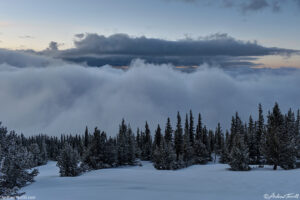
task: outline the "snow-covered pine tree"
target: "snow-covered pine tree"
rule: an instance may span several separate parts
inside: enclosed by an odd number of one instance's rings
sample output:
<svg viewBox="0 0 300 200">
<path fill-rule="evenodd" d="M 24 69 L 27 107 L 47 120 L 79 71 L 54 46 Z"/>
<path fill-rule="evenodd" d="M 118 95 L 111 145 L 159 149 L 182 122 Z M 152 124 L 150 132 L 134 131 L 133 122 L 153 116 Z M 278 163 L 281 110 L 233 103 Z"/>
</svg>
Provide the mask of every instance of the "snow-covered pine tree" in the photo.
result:
<svg viewBox="0 0 300 200">
<path fill-rule="evenodd" d="M 284 131 L 279 135 L 280 137 L 280 149 L 279 160 L 280 166 L 284 169 L 294 169 L 296 166 L 297 155 L 296 140 L 295 115 L 290 108 L 287 115 L 285 115 L 284 120 Z"/>
<path fill-rule="evenodd" d="M 260 141 L 257 142 L 256 139 L 255 130 L 255 126 L 251 115 L 250 114 L 247 130 L 248 141 L 249 153 L 249 160 L 250 164 L 256 164 L 257 158 L 257 148 L 259 148 L 259 143 Z"/>
<path fill-rule="evenodd" d="M 206 147 L 202 142 L 200 139 L 195 139 L 194 150 L 194 163 L 197 164 L 206 164 L 208 161 L 210 157 Z"/>
<path fill-rule="evenodd" d="M 29 146 L 29 150 L 32 154 L 32 166 L 39 166 L 43 164 L 44 164 L 44 160 L 41 155 L 40 153 L 40 149 L 37 143 L 34 143 Z"/>
<path fill-rule="evenodd" d="M 221 163 L 228 163 L 230 159 L 230 154 L 228 146 L 229 146 L 229 140 L 230 138 L 228 130 L 226 130 L 225 139 L 225 140 L 221 153 L 219 161 Z"/>
<path fill-rule="evenodd" d="M 174 150 L 174 148 L 171 142 L 169 142 L 167 143 L 163 137 L 160 144 L 160 145 L 155 148 L 153 155 L 153 160 L 154 166 L 156 169 L 163 170 L 173 170 L 178 168 L 178 166 L 176 160 L 176 154 Z"/>
<path fill-rule="evenodd" d="M 236 134 L 234 140 L 234 145 L 231 151 L 230 156 L 230 160 L 229 164 L 232 170 L 237 171 L 246 171 L 250 170 L 249 163 L 249 154 L 248 149 L 244 143 L 243 135 L 239 134 Z"/>
<path fill-rule="evenodd" d="M 17 192 L 17 187 L 12 188 L 8 188 L 6 184 L 6 180 L 7 176 L 3 172 L 5 157 L 1 157 L 0 155 L 1 160 L 0 161 L 0 199 L 4 199 L 8 197 L 12 197 L 13 198 L 22 195 L 22 194 Z"/>
<path fill-rule="evenodd" d="M 79 155 L 77 151 L 78 150 L 73 149 L 69 144 L 65 144 L 64 148 L 61 151 L 59 156 L 58 157 L 57 166 L 58 166 L 60 170 L 59 172 L 61 177 L 70 177 L 77 176 L 81 173 L 81 169 L 79 165 Z"/>
<path fill-rule="evenodd" d="M 264 145 L 264 149 L 266 160 L 267 158 L 267 163 L 270 164 L 274 165 L 273 169 L 276 170 L 278 165 L 280 165 L 280 137 L 283 133 L 284 127 L 284 118 L 281 112 L 277 103 L 276 103 L 273 109 L 272 114 L 270 111 L 268 115 L 268 120 L 266 138 L 266 144 Z"/>
<path fill-rule="evenodd" d="M 109 156 L 105 155 L 105 147 L 107 140 L 106 133 L 104 132 L 101 133 L 99 129 L 96 127 L 94 131 L 94 133 L 91 144 L 90 144 L 83 157 L 83 165 L 85 165 L 84 168 L 86 168 L 86 166 L 91 169 L 98 169 L 110 167 L 108 163 L 105 162 L 107 157 Z"/>
<path fill-rule="evenodd" d="M 20 145 L 16 143 L 16 136 L 10 134 L 9 138 L 9 147 L 8 145 L 7 150 L 5 153 L 5 158 L 2 162 L 2 167 L 1 171 L 2 175 L 2 179 L 1 184 L 2 184 L 9 190 L 13 192 L 18 190 L 20 188 L 34 181 L 34 177 L 38 174 L 38 170 L 35 169 L 31 170 L 28 169 L 29 164 L 28 163 L 28 153 L 25 147 L 21 146 Z"/>
</svg>

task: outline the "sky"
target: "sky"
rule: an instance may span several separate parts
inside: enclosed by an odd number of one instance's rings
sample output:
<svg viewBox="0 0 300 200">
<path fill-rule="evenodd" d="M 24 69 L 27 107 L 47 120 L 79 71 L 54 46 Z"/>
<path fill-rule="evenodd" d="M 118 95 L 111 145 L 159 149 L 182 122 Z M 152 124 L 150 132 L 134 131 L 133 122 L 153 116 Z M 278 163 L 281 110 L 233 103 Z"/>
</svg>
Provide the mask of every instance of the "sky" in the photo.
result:
<svg viewBox="0 0 300 200">
<path fill-rule="evenodd" d="M 120 33 L 126 34 L 132 37 L 141 37 L 154 38 L 174 41 L 189 38 L 196 39 L 219 33 L 226 34 L 238 40 L 247 41 L 255 41 L 259 44 L 268 47 L 274 47 L 298 50 L 300 46 L 300 25 L 300 1 L 296 0 L 241 0 L 237 1 L 227 0 L 216 0 L 212 1 L 204 0 L 122 0 L 54 0 L 50 1 L 42 0 L 28 0 L 24 1 L 14 0 L 0 0 L 0 47 L 12 49 L 32 49 L 38 51 L 45 49 L 51 41 L 57 42 L 60 49 L 66 49 L 74 47 L 75 34 L 84 33 L 96 33 L 100 35 L 108 36 Z M 260 57 L 254 63 L 262 67 L 300 67 L 298 55 L 292 57 Z"/>
<path fill-rule="evenodd" d="M 113 136 L 117 131 L 118 125 L 123 117 L 134 128 L 143 126 L 147 119 L 152 129 L 159 123 L 163 124 L 169 116 L 175 122 L 177 110 L 183 115 L 191 109 L 196 116 L 201 111 L 204 122 L 210 128 L 214 128 L 220 121 L 224 129 L 228 129 L 232 115 L 238 110 L 243 120 L 247 120 L 250 114 L 257 118 L 257 105 L 262 102 L 265 115 L 277 101 L 283 110 L 300 108 L 299 100 L 300 54 L 300 0 L 123 0 L 0 0 L 0 120 L 5 126 L 28 135 L 43 133 L 53 135 L 64 133 L 81 133 L 87 125 L 92 128 L 96 126 Z"/>
</svg>

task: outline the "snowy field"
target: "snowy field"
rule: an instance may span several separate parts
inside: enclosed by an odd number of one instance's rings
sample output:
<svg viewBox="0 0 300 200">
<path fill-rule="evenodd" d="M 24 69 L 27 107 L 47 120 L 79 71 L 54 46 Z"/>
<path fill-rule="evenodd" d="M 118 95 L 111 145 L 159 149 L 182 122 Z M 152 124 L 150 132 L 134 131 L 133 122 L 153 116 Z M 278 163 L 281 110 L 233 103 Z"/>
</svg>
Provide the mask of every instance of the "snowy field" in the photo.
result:
<svg viewBox="0 0 300 200">
<path fill-rule="evenodd" d="M 77 177 L 63 178 L 59 176 L 58 169 L 55 162 L 49 162 L 47 165 L 39 167 L 40 174 L 36 178 L 36 182 L 22 189 L 26 194 L 23 199 L 34 198 L 38 200 L 136 200 L 166 200 L 170 199 L 175 200 L 254 200 L 265 199 L 264 194 L 278 193 L 282 195 L 289 193 L 300 193 L 300 169 L 286 171 L 282 170 L 274 171 L 270 168 L 258 169 L 254 169 L 248 172 L 234 172 L 228 170 L 228 165 L 218 164 L 192 166 L 188 168 L 175 171 L 159 171 L 154 169 L 151 163 L 143 162 L 143 167 L 127 167 L 111 169 L 105 169 L 89 172 Z"/>
</svg>

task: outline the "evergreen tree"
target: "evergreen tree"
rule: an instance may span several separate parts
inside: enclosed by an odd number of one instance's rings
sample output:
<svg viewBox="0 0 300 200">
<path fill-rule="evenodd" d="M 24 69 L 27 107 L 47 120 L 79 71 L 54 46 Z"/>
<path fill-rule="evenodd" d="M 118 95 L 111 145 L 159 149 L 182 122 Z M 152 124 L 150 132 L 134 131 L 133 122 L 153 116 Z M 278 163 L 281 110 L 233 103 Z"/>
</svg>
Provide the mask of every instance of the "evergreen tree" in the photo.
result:
<svg viewBox="0 0 300 200">
<path fill-rule="evenodd" d="M 244 143 L 244 140 L 241 134 L 236 134 L 234 140 L 235 140 L 234 145 L 231 152 L 230 156 L 230 160 L 229 164 L 232 170 L 237 171 L 245 171 L 250 170 L 249 163 L 249 154 L 248 149 Z"/>
<path fill-rule="evenodd" d="M 203 164 L 207 163 L 210 157 L 209 152 L 208 152 L 206 147 L 202 142 L 200 139 L 196 139 L 195 141 L 194 148 L 194 163 L 197 164 Z"/>
<path fill-rule="evenodd" d="M 155 130 L 154 144 L 153 143 L 154 147 L 159 146 L 160 146 L 162 138 L 161 129 L 159 125 L 158 124 L 156 131 Z"/>
<path fill-rule="evenodd" d="M 184 134 L 183 149 L 183 160 L 185 164 L 185 166 L 188 166 L 193 164 L 193 149 L 192 142 L 190 140 L 190 130 L 188 120 L 188 116 L 186 115 Z"/>
<path fill-rule="evenodd" d="M 173 130 L 171 125 L 170 118 L 167 119 L 167 123 L 166 125 L 164 138 L 166 143 L 168 143 L 172 142 L 173 138 L 172 137 Z"/>
<path fill-rule="evenodd" d="M 1 173 L 0 180 L 1 178 L 0 185 L 0 196 L 3 196 L 8 193 L 12 193 L 12 195 L 18 196 L 19 194 L 17 193 L 18 189 L 34 181 L 34 177 L 39 173 L 37 169 L 30 170 L 28 169 L 30 165 L 29 161 L 30 161 L 29 157 L 30 153 L 28 153 L 27 149 L 21 145 L 16 141 L 18 140 L 16 134 L 12 131 L 5 140 L 7 142 L 2 147 L 1 154 L 3 154 L 1 158 L 0 157 L 1 163 L 1 168 L 0 175 Z M 5 129 L 0 128 L 0 132 Z"/>
<path fill-rule="evenodd" d="M 40 153 L 40 149 L 38 145 L 39 144 L 34 143 L 30 145 L 29 149 L 32 154 L 32 167 L 36 166 L 40 166 L 40 165 L 44 164 L 44 162 L 43 158 L 42 158 Z"/>
<path fill-rule="evenodd" d="M 195 138 L 196 140 L 200 140 L 203 144 L 202 131 L 202 122 L 201 115 L 199 112 L 198 117 L 198 121 L 196 129 L 196 133 Z"/>
<path fill-rule="evenodd" d="M 176 157 L 177 161 L 179 160 L 183 153 L 183 132 L 181 122 L 181 117 L 178 111 L 177 116 L 177 121 L 175 133 L 175 137 L 174 141 L 175 147 Z"/>
<path fill-rule="evenodd" d="M 152 154 L 152 141 L 151 134 L 148 123 L 146 121 L 145 128 L 145 132 L 142 136 L 142 154 L 141 156 L 143 160 L 149 160 L 147 161 L 151 160 Z"/>
<path fill-rule="evenodd" d="M 60 176 L 64 177 L 71 176 L 77 176 L 80 174 L 81 170 L 79 166 L 79 155 L 77 151 L 72 148 L 69 144 L 66 144 L 64 148 L 61 151 L 60 156 L 59 154 L 58 159 L 57 166 L 59 167 L 60 171 Z"/>
<path fill-rule="evenodd" d="M 258 160 L 257 156 L 258 151 L 257 148 L 259 148 L 260 144 L 259 145 L 260 141 L 256 141 L 255 128 L 255 126 L 253 120 L 251 115 L 249 118 L 247 134 L 248 138 L 248 142 L 247 146 L 249 147 L 249 160 L 250 164 L 256 164 L 257 160 Z"/>
<path fill-rule="evenodd" d="M 220 155 L 224 145 L 224 136 L 220 123 L 218 123 L 215 133 L 215 153 L 218 155 Z"/>
<path fill-rule="evenodd" d="M 283 133 L 284 123 L 284 119 L 282 114 L 277 103 L 276 103 L 273 109 L 273 112 L 268 114 L 268 121 L 266 138 L 265 151 L 265 156 L 269 164 L 270 164 L 274 165 L 273 169 L 276 170 L 278 165 L 280 165 L 280 137 Z"/>
<path fill-rule="evenodd" d="M 262 106 L 263 105 L 259 104 L 259 115 L 257 123 L 257 127 L 255 137 L 255 142 L 253 148 L 254 148 L 256 160 L 255 163 L 260 165 L 264 163 L 263 157 L 263 153 L 265 142 L 265 130 L 264 119 Z"/>
<path fill-rule="evenodd" d="M 190 114 L 189 118 L 190 116 L 189 120 L 190 118 L 189 129 L 189 140 L 192 146 L 194 146 L 194 139 L 195 135 L 194 124 L 194 118 L 192 112 L 192 110 L 190 110 Z"/>
<path fill-rule="evenodd" d="M 296 140 L 297 156 L 299 159 L 300 157 L 300 111 L 298 108 L 297 112 L 297 116 L 295 124 Z"/>
<path fill-rule="evenodd" d="M 84 147 L 87 149 L 89 145 L 89 136 L 88 127 L 86 126 L 84 137 Z"/>
<path fill-rule="evenodd" d="M 229 134 L 228 130 L 226 130 L 225 142 L 222 149 L 219 161 L 221 163 L 228 163 L 230 160 L 229 142 L 230 137 Z"/>
<path fill-rule="evenodd" d="M 295 118 L 294 114 L 290 109 L 284 120 L 284 131 L 279 135 L 280 139 L 280 145 L 279 143 L 280 149 L 280 153 L 279 158 L 280 166 L 284 169 L 292 169 L 296 167 L 297 154 L 296 141 L 296 137 Z"/>
<path fill-rule="evenodd" d="M 169 142 L 167 143 L 163 137 L 160 144 L 160 145 L 155 148 L 153 155 L 153 160 L 154 166 L 156 169 L 163 170 L 173 170 L 178 168 L 176 160 L 176 154 L 172 145 L 171 142 Z"/>
</svg>

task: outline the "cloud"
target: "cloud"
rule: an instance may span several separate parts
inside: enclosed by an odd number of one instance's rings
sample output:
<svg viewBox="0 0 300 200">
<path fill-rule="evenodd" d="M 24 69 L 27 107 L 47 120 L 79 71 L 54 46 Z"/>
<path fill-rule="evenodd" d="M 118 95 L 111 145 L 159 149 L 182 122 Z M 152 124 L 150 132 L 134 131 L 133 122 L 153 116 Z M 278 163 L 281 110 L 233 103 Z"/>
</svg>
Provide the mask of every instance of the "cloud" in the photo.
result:
<svg viewBox="0 0 300 200">
<path fill-rule="evenodd" d="M 269 5 L 269 3 L 265 0 L 251 0 L 247 2 L 243 4 L 242 3 L 242 8 L 243 12 L 254 11 L 262 10 L 268 7 Z"/>
<path fill-rule="evenodd" d="M 163 127 L 167 117 L 171 117 L 172 121 L 175 122 L 176 112 L 180 111 L 183 115 L 191 109 L 196 113 L 201 111 L 205 123 L 213 129 L 219 121 L 227 128 L 230 124 L 231 116 L 238 110 L 245 121 L 250 113 L 256 116 L 257 105 L 260 101 L 264 106 L 265 112 L 272 107 L 275 101 L 279 102 L 285 112 L 289 107 L 299 108 L 299 95 L 300 73 L 297 69 L 281 69 L 275 70 L 242 68 L 225 70 L 210 66 L 204 65 L 200 67 L 193 73 L 184 73 L 174 69 L 174 65 L 166 64 L 160 65 L 148 64 L 141 60 L 134 61 L 128 70 L 121 70 L 106 66 L 100 68 L 86 67 L 75 64 L 62 63 L 58 61 L 48 65 L 43 64 L 44 56 L 39 59 L 28 54 L 17 52 L 14 57 L 6 58 L 6 62 L 0 62 L 0 120 L 11 129 L 14 129 L 27 135 L 42 133 L 53 135 L 58 135 L 62 133 L 83 133 L 84 128 L 87 124 L 90 128 L 97 126 L 106 131 L 111 135 L 116 135 L 118 126 L 123 116 L 135 130 L 137 126 L 142 127 L 147 119 L 153 129 L 159 122 Z M 28 67 L 42 63 L 44 67 Z M 22 62 L 26 67 L 19 67 Z"/>
<path fill-rule="evenodd" d="M 231 61 L 235 59 L 236 62 L 244 62 L 240 57 L 245 58 L 251 56 L 278 55 L 289 55 L 298 52 L 293 50 L 273 47 L 265 47 L 259 44 L 255 41 L 243 41 L 235 39 L 225 34 L 218 33 L 209 36 L 196 39 L 190 39 L 190 38 L 174 41 L 143 37 L 131 37 L 126 34 L 115 34 L 107 37 L 103 35 L 93 34 L 87 34 L 82 38 L 74 41 L 75 48 L 58 51 L 58 47 L 54 45 L 54 48 L 48 48 L 56 51 L 54 55 L 55 57 L 74 62 L 83 62 L 93 66 L 100 66 L 105 64 L 118 65 L 120 66 L 129 64 L 132 59 L 141 58 L 149 62 L 158 63 L 165 63 L 169 62 L 178 65 L 198 65 L 206 62 L 210 63 L 214 60 L 219 60 L 220 65 L 226 65 L 227 61 Z M 43 52 L 47 56 L 48 51 Z"/>
<path fill-rule="evenodd" d="M 267 9 L 271 9 L 271 11 L 276 12 L 277 12 L 281 11 L 283 7 L 287 4 L 292 4 L 298 6 L 300 9 L 300 0 L 292 0 L 288 1 L 284 0 L 244 0 L 240 1 L 232 0 L 218 0 L 214 1 L 198 0 L 168 0 L 166 1 L 172 2 L 179 1 L 187 3 L 198 3 L 202 5 L 212 5 L 217 6 L 221 5 L 225 8 L 236 8 L 244 13 L 248 13 L 266 10 Z"/>
<path fill-rule="evenodd" d="M 34 39 L 36 37 L 28 35 L 22 35 L 24 36 L 19 36 L 19 38 L 24 39 Z"/>
<path fill-rule="evenodd" d="M 81 39 L 84 37 L 84 34 L 82 33 L 78 34 L 75 34 L 75 37 Z"/>
<path fill-rule="evenodd" d="M 48 49 L 52 51 L 57 51 L 58 49 L 58 43 L 53 41 L 51 41 L 49 45 Z"/>
<path fill-rule="evenodd" d="M 15 51 L 11 50 L 3 49 L 0 48 L 0 64 L 6 64 L 10 65 L 14 67 L 22 68 L 27 67 L 44 67 L 54 65 L 58 65 L 62 63 L 62 61 L 61 61 L 44 56 L 38 55 L 36 55 L 36 52 L 28 50 L 26 51 Z"/>
</svg>

